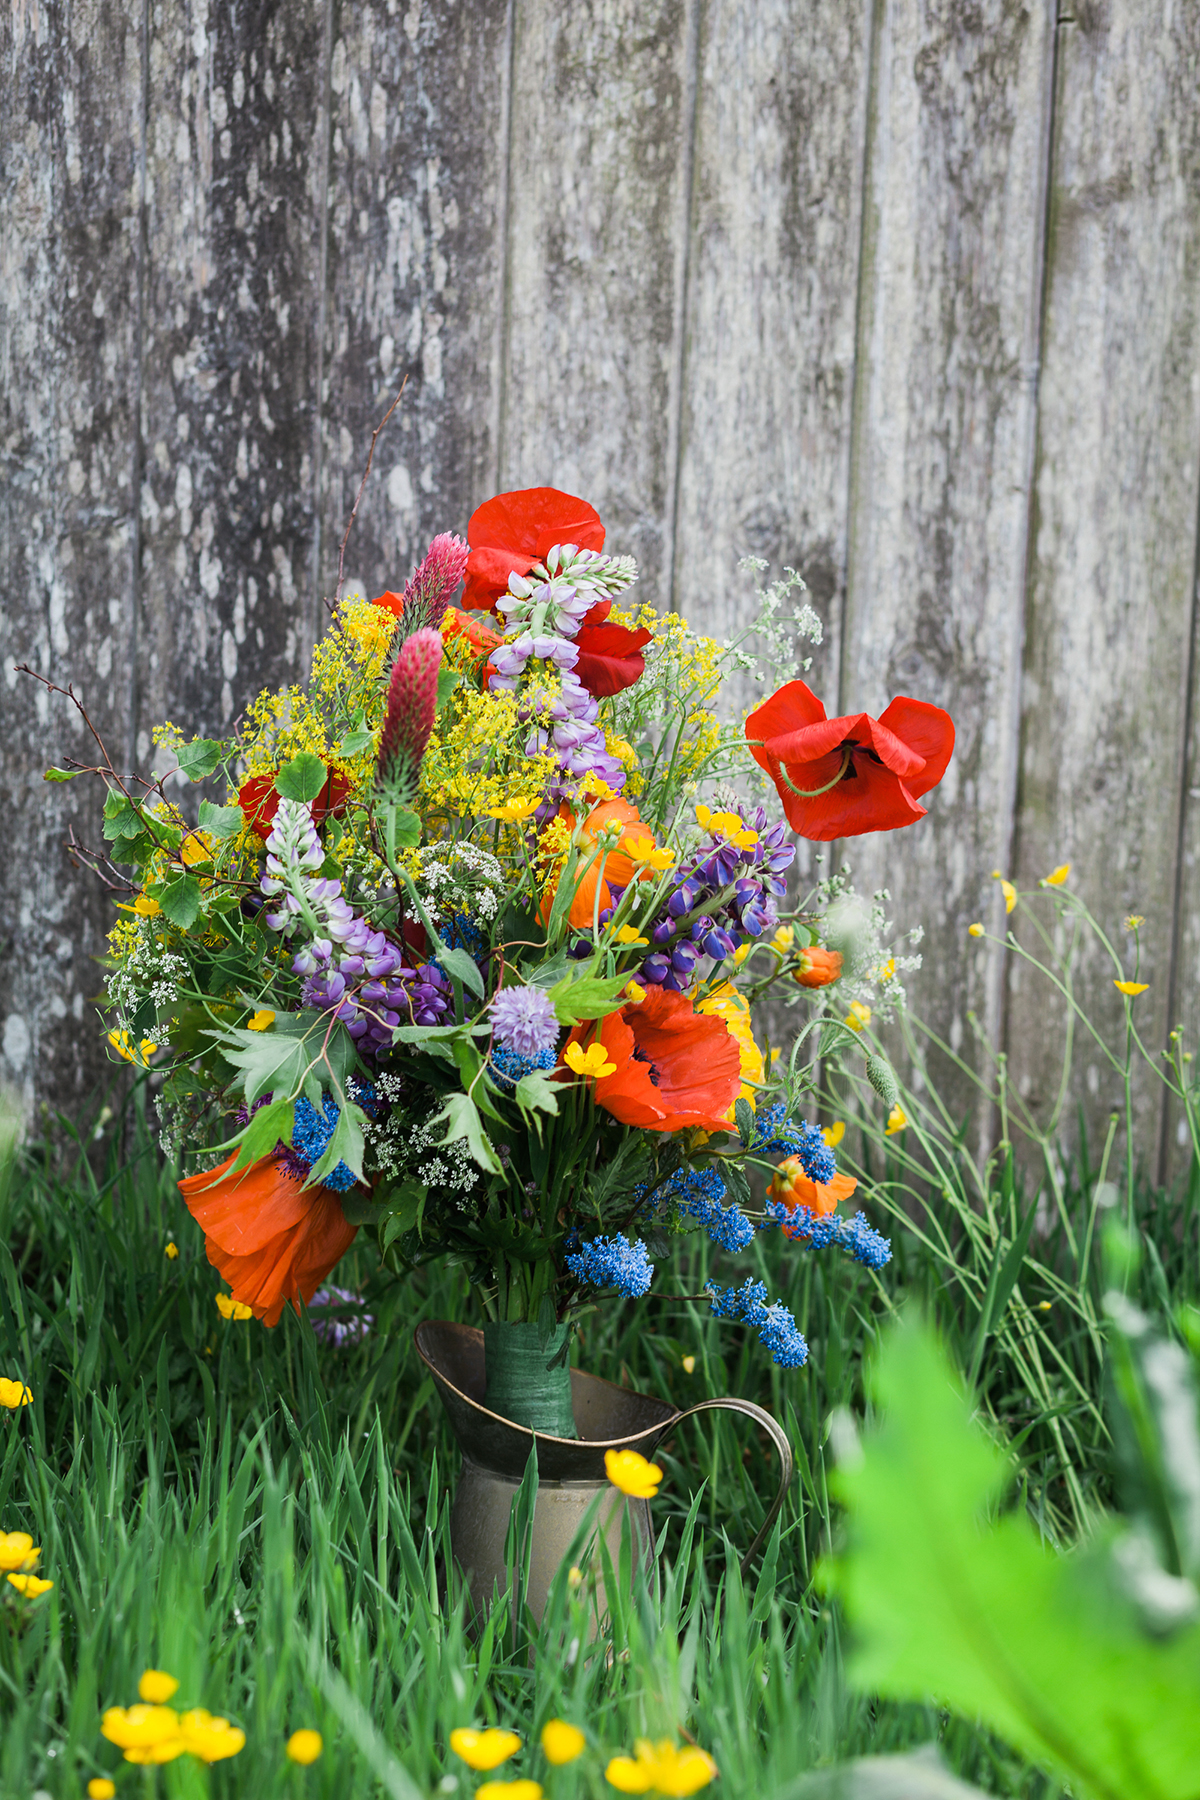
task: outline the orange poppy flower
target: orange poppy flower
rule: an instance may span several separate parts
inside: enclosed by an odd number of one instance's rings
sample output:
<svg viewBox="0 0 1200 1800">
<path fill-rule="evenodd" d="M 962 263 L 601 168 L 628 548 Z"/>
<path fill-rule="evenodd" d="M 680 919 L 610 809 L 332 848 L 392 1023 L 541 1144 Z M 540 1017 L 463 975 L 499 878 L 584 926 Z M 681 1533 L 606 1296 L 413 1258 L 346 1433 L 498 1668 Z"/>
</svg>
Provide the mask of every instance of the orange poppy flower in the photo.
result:
<svg viewBox="0 0 1200 1800">
<path fill-rule="evenodd" d="M 204 1230 L 207 1256 L 231 1287 L 233 1299 L 250 1306 L 256 1317 L 269 1326 L 276 1325 L 288 1300 L 299 1310 L 301 1299 L 306 1304 L 356 1237 L 357 1228 L 346 1221 L 338 1193 L 319 1186 L 306 1189 L 269 1154 L 234 1176 L 228 1173 L 236 1159 L 236 1151 L 217 1169 L 188 1177 L 177 1183 L 191 1213 Z"/>
<path fill-rule="evenodd" d="M 781 1202 L 790 1209 L 807 1208 L 817 1216 L 833 1212 L 839 1203 L 853 1195 L 858 1181 L 842 1173 L 836 1173 L 829 1182 L 819 1182 L 805 1172 L 798 1157 L 792 1156 L 780 1163 L 767 1191 L 769 1198 Z M 785 1225 L 785 1236 L 794 1237 L 797 1233 Z"/>
<path fill-rule="evenodd" d="M 601 1044 L 615 1071 L 594 1081 L 595 1101 L 622 1123 L 666 1133 L 694 1126 L 713 1133 L 729 1130 L 727 1116 L 741 1085 L 739 1046 L 721 1017 L 697 1014 L 686 995 L 650 985 L 641 1001 L 606 1017 L 596 1026 L 576 1027 L 568 1041 Z"/>
<path fill-rule="evenodd" d="M 654 842 L 650 829 L 641 819 L 637 807 L 619 799 L 601 802 L 591 811 L 579 831 L 579 842 L 584 858 L 602 834 L 619 825 L 622 829 L 619 844 L 605 855 L 597 850 L 581 875 L 568 916 L 570 924 L 580 929 L 590 927 L 596 914 L 596 894 L 600 888 L 599 911 L 613 905 L 612 887 L 624 889 L 634 879 L 635 863 Z M 540 913 L 543 925 L 549 918 L 561 872 L 561 865 L 546 884 Z M 577 820 L 565 804 L 559 811 L 559 819 L 574 829 Z"/>
<path fill-rule="evenodd" d="M 557 543 L 601 551 L 606 533 L 598 514 L 588 502 L 552 488 L 534 488 L 503 493 L 483 503 L 471 516 L 466 534 L 470 548 L 462 603 L 463 608 L 489 611 L 508 586 L 509 575 L 515 572 L 522 576 Z"/>
<path fill-rule="evenodd" d="M 794 971 L 794 979 L 800 985 L 807 988 L 818 988 L 833 983 L 841 977 L 843 962 L 842 954 L 820 946 L 811 946 L 801 950 L 799 967 Z"/>
</svg>

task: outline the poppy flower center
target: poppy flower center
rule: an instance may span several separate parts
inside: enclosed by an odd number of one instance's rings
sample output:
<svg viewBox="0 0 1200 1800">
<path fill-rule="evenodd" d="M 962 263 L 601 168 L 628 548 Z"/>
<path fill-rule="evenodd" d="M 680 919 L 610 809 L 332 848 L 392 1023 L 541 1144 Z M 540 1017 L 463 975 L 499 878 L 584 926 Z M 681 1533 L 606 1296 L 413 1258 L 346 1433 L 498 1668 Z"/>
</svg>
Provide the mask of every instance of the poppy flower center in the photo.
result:
<svg viewBox="0 0 1200 1800">
<path fill-rule="evenodd" d="M 659 1074 L 650 1057 L 641 1045 L 635 1045 L 632 1052 L 632 1058 L 647 1066 L 649 1078 L 652 1084 L 657 1088 L 660 1084 Z"/>
<path fill-rule="evenodd" d="M 844 779 L 854 780 L 856 774 L 855 755 L 866 758 L 881 767 L 882 760 L 874 749 L 860 744 L 857 740 L 850 737 L 837 746 L 834 753 L 840 752 L 841 760 L 838 769 L 829 781 L 814 789 L 806 790 L 792 782 L 785 768 L 780 768 L 780 777 L 791 791 L 799 797 L 808 798 L 818 797 L 828 792 Z"/>
</svg>

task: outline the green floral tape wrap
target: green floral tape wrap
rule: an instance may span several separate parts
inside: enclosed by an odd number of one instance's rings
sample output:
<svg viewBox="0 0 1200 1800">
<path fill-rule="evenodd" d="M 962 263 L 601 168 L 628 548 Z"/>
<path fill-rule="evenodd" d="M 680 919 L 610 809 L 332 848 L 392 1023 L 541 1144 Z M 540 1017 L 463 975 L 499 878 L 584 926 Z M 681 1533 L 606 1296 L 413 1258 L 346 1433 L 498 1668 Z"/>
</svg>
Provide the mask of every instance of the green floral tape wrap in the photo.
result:
<svg viewBox="0 0 1200 1800">
<path fill-rule="evenodd" d="M 569 1361 L 563 1353 L 570 1326 L 558 1325 L 546 1339 L 535 1322 L 486 1322 L 483 1327 L 487 1384 L 484 1403 L 488 1409 L 513 1422 L 550 1435 L 571 1439 L 577 1436 L 572 1411 Z M 560 1357 L 553 1368 L 546 1366 Z"/>
</svg>

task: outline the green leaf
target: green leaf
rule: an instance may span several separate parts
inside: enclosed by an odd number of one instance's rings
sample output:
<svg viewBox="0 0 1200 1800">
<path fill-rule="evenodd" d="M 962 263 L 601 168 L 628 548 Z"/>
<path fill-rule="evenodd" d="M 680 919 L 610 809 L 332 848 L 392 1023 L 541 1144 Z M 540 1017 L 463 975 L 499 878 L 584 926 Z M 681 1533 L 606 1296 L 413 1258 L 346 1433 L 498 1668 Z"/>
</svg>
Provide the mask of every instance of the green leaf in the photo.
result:
<svg viewBox="0 0 1200 1800">
<path fill-rule="evenodd" d="M 437 685 L 436 705 L 439 709 L 449 698 L 461 680 L 460 674 L 455 670 L 442 666 L 438 670 Z"/>
<path fill-rule="evenodd" d="M 365 1111 L 343 1095 L 340 1101 L 340 1109 L 333 1133 L 324 1152 L 310 1170 L 304 1186 L 317 1185 L 325 1175 L 331 1174 L 344 1161 L 359 1181 L 363 1179 L 363 1157 L 365 1149 L 364 1127 L 368 1117 Z"/>
<path fill-rule="evenodd" d="M 190 875 L 184 875 L 155 891 L 155 896 L 164 916 L 172 923 L 184 930 L 190 929 L 200 912 L 202 895 L 199 879 Z"/>
<path fill-rule="evenodd" d="M 860 1645 L 849 1672 L 858 1689 L 899 1699 L 938 1702 L 987 1724 L 1034 1761 L 1052 1765 L 1099 1800 L 1194 1800 L 1200 1763 L 1200 1624 L 1157 1638 L 1143 1630 L 1125 1578 L 1136 1535 L 1100 1524 L 1086 1545 L 1063 1554 L 1045 1548 L 1025 1510 L 993 1518 L 1012 1473 L 1011 1461 L 982 1428 L 930 1331 L 910 1317 L 886 1338 L 874 1386 L 883 1421 L 836 1473 L 836 1491 L 848 1508 L 846 1552 L 823 1570 L 841 1596 Z"/>
<path fill-rule="evenodd" d="M 420 843 L 422 828 L 419 816 L 408 809 L 387 807 L 384 818 L 385 835 L 390 851 L 399 848 L 413 848 Z"/>
<path fill-rule="evenodd" d="M 625 1003 L 624 991 L 632 977 L 627 973 L 612 977 L 586 976 L 572 982 L 569 976 L 550 989 L 550 997 L 554 1004 L 556 1016 L 561 1024 L 571 1026 L 581 1021 L 604 1017 L 620 1009 Z"/>
<path fill-rule="evenodd" d="M 192 783 L 202 780 L 214 773 L 220 762 L 221 746 L 219 742 L 203 738 L 198 738 L 179 747 L 176 754 L 179 768 Z"/>
<path fill-rule="evenodd" d="M 502 1165 L 484 1129 L 478 1109 L 469 1097 L 461 1093 L 447 1094 L 443 1107 L 429 1122 L 429 1128 L 444 1121 L 446 1125 L 445 1144 L 465 1138 L 472 1156 L 480 1167 L 490 1174 L 501 1174 Z"/>
<path fill-rule="evenodd" d="M 748 1147 L 753 1140 L 755 1128 L 754 1112 L 749 1103 L 743 1096 L 739 1096 L 735 1103 L 735 1119 L 738 1132 L 743 1147 Z"/>
<path fill-rule="evenodd" d="M 348 759 L 358 755 L 373 745 L 373 733 L 367 729 L 358 729 L 348 733 L 337 746 L 337 754 L 340 758 Z"/>
<path fill-rule="evenodd" d="M 218 806 L 202 799 L 199 809 L 199 828 L 219 840 L 231 839 L 241 832 L 245 824 L 245 818 L 240 806 Z"/>
<path fill-rule="evenodd" d="M 68 770 L 53 766 L 45 771 L 43 779 L 49 782 L 59 783 L 71 781 L 84 771 L 78 770 Z"/>
<path fill-rule="evenodd" d="M 206 1034 L 216 1040 L 227 1061 L 239 1071 L 247 1105 L 269 1090 L 296 1095 L 310 1076 L 317 1097 L 331 1086 L 342 1088 L 357 1062 L 357 1054 L 344 1026 L 338 1023 L 325 1043 L 326 1021 L 321 1013 L 308 1009 L 292 1014 L 278 1014 L 270 1032 L 253 1032 L 244 1027 Z"/>
<path fill-rule="evenodd" d="M 477 965 L 468 952 L 460 948 L 451 949 L 442 947 L 439 951 L 438 960 L 445 973 L 450 977 L 459 981 L 480 999 L 484 994 L 484 984 Z"/>
<path fill-rule="evenodd" d="M 541 1111 L 551 1115 L 557 1115 L 559 1108 L 559 1088 L 546 1071 L 534 1069 L 518 1080 L 512 1096 L 523 1112 Z"/>
<path fill-rule="evenodd" d="M 313 753 L 305 751 L 300 753 L 282 766 L 275 779 L 276 790 L 284 798 L 301 803 L 309 803 L 317 798 L 329 777 L 329 771 L 322 759 Z"/>
<path fill-rule="evenodd" d="M 111 841 L 137 837 L 145 830 L 145 822 L 141 810 L 131 799 L 115 790 L 109 790 L 104 803 L 102 828 L 104 837 Z"/>
</svg>

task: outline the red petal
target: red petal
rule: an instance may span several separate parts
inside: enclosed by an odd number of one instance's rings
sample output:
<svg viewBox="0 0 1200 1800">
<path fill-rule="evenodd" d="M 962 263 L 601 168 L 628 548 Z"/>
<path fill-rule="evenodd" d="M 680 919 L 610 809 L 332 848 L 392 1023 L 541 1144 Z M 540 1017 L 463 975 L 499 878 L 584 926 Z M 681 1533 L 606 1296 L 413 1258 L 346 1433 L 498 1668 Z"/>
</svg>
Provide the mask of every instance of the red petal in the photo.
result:
<svg viewBox="0 0 1200 1800">
<path fill-rule="evenodd" d="M 524 573 L 555 544 L 571 543 L 581 548 L 602 550 L 605 532 L 597 512 L 585 501 L 552 488 L 535 488 L 499 494 L 476 509 L 469 522 L 467 536 L 471 549 L 461 605 L 476 609 L 489 608 L 506 587 L 512 571 Z"/>
<path fill-rule="evenodd" d="M 804 682 L 798 680 L 786 684 L 747 717 L 745 728 L 747 739 L 764 741 L 824 721 L 827 716 L 823 704 Z"/>
<path fill-rule="evenodd" d="M 889 770 L 860 758 L 853 778 L 846 776 L 823 794 L 807 799 L 791 793 L 786 784 L 776 777 L 776 782 L 787 818 L 797 834 L 817 842 L 903 827 L 924 816 L 925 809 L 913 800 L 904 783 Z M 797 786 L 820 785 L 812 780 L 815 764 L 787 765 L 786 772 Z"/>
<path fill-rule="evenodd" d="M 389 590 L 372 600 L 371 604 L 387 610 L 399 619 L 403 609 L 403 596 Z"/>
<path fill-rule="evenodd" d="M 914 797 L 922 796 L 941 781 L 953 751 L 955 740 L 955 728 L 949 713 L 934 705 L 904 696 L 897 696 L 881 716 L 879 722 L 925 759 L 925 768 L 916 775 L 905 777 L 905 786 Z"/>
<path fill-rule="evenodd" d="M 652 640 L 653 632 L 642 628 L 634 629 L 611 623 L 588 624 L 586 617 L 575 640 L 580 652 L 574 672 L 585 688 L 596 697 L 608 697 L 625 690 L 641 678 L 645 670 L 645 660 L 640 651 Z"/>
</svg>

